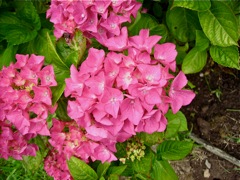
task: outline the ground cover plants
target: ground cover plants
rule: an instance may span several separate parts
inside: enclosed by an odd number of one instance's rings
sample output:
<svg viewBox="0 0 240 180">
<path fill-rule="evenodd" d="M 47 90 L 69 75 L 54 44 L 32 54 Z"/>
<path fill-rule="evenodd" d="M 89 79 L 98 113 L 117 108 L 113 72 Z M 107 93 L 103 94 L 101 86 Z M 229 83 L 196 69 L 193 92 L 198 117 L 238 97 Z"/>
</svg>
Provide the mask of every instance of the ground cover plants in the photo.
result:
<svg viewBox="0 0 240 180">
<path fill-rule="evenodd" d="M 0 7 L 0 113 L 0 141 L 2 145 L 0 150 L 1 166 L 10 167 L 0 170 L 0 178 L 7 179 L 20 177 L 21 172 L 28 172 L 26 178 L 41 175 L 46 179 L 118 179 L 123 176 L 133 179 L 174 179 L 178 178 L 168 161 L 180 160 L 187 156 L 194 146 L 194 142 L 188 138 L 189 131 L 186 118 L 180 110 L 182 106 L 189 105 L 196 95 L 190 88 L 185 74 L 198 72 L 202 70 L 209 56 L 218 64 L 229 67 L 239 69 L 239 55 L 237 42 L 239 38 L 239 15 L 238 2 L 232 1 L 226 3 L 218 1 L 205 1 L 201 3 L 194 1 L 119 1 L 115 0 L 103 1 L 62 1 L 58 0 L 46 1 L 10 1 L 0 0 Z"/>
</svg>

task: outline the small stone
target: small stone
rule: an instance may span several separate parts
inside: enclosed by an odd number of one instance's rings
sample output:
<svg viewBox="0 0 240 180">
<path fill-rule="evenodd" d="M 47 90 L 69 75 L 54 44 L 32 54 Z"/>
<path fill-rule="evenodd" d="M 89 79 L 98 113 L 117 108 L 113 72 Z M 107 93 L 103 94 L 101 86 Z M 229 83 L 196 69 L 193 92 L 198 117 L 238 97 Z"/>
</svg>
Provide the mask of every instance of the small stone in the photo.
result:
<svg viewBox="0 0 240 180">
<path fill-rule="evenodd" d="M 212 168 L 211 167 L 211 163 L 209 163 L 209 162 L 206 158 L 205 164 L 208 169 Z"/>
<path fill-rule="evenodd" d="M 207 170 L 204 170 L 204 178 L 209 178 L 210 176 L 210 174 L 209 169 L 205 169 Z"/>
</svg>

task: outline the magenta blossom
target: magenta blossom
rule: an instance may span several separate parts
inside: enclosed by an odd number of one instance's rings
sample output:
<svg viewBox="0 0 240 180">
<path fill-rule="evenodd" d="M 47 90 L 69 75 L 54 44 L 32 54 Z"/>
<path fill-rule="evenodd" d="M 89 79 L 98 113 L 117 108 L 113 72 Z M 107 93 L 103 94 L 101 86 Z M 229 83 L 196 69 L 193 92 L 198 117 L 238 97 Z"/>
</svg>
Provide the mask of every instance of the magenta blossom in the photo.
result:
<svg viewBox="0 0 240 180">
<path fill-rule="evenodd" d="M 162 132 L 166 129 L 167 123 L 165 115 L 171 106 L 174 113 L 178 111 L 180 107 L 189 104 L 195 95 L 191 90 L 181 90 L 186 84 L 187 80 L 181 71 L 175 79 L 170 70 L 175 70 L 173 66 L 175 62 L 176 54 L 175 46 L 170 43 L 166 43 L 159 46 L 157 43 L 161 37 L 159 36 L 149 36 L 149 30 L 141 30 L 139 35 L 133 37 L 118 39 L 120 37 L 112 37 L 112 41 L 105 42 L 113 45 L 111 50 L 118 51 L 125 50 L 124 54 L 111 51 L 106 55 L 103 51 L 92 48 L 89 50 L 88 57 L 83 62 L 78 70 L 72 65 L 71 70 L 71 77 L 66 80 L 66 87 L 65 96 L 70 98 L 67 109 L 69 117 L 73 119 L 81 130 L 83 130 L 86 141 L 99 144 L 96 148 L 92 150 L 96 155 L 90 155 L 85 157 L 91 157 L 92 160 L 111 161 L 116 160 L 112 153 L 116 152 L 116 143 L 125 141 L 134 135 L 138 132 L 145 132 L 149 133 L 158 132 Z M 127 33 L 127 29 L 122 28 L 123 33 Z M 121 42 L 126 45 L 122 47 Z M 80 159 L 85 159 L 79 155 Z M 164 51 L 165 49 L 170 51 Z"/>
<path fill-rule="evenodd" d="M 48 113 L 54 113 L 56 106 L 52 106 L 52 95 L 50 87 L 57 85 L 54 74 L 53 67 L 50 65 L 43 67 L 44 60 L 44 56 L 37 56 L 33 54 L 30 56 L 17 54 L 16 56 L 17 62 L 8 67 L 4 67 L 0 72 L 0 78 L 2 83 L 0 83 L 0 125 L 1 123 L 0 131 L 1 141 L 5 143 L 5 148 L 0 148 L 0 156 L 6 159 L 10 156 L 16 159 L 21 159 L 23 155 L 36 155 L 37 146 L 33 144 L 28 144 L 28 141 L 35 136 L 40 135 L 48 136 L 50 133 L 48 129 L 46 120 L 48 116 Z M 9 133 L 10 137 L 6 137 L 7 133 Z M 17 148 L 16 151 L 12 149 Z"/>
<path fill-rule="evenodd" d="M 50 8 L 47 12 L 47 16 L 54 25 L 54 34 L 58 39 L 65 33 L 74 34 L 75 29 L 78 29 L 84 33 L 88 37 L 93 37 L 102 43 L 107 43 L 110 38 L 119 36 L 122 28 L 122 23 L 127 22 L 131 22 L 131 16 L 136 17 L 137 13 L 141 6 L 141 4 L 135 0 L 121 1 L 110 0 L 98 1 L 72 1 L 52 0 L 51 3 Z"/>
</svg>

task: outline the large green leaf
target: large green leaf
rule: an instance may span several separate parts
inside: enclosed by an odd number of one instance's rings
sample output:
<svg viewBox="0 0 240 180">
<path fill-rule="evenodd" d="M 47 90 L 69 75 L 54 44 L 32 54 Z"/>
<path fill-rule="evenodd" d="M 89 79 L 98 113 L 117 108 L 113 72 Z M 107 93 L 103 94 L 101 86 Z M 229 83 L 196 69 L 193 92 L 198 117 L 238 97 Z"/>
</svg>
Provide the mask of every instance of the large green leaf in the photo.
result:
<svg viewBox="0 0 240 180">
<path fill-rule="evenodd" d="M 118 165 L 120 166 L 113 166 L 109 167 L 108 172 L 107 170 L 107 174 L 112 175 L 110 174 L 121 175 L 127 167 L 127 165 L 120 165 L 122 166 Z"/>
<path fill-rule="evenodd" d="M 97 173 L 98 177 L 101 177 L 105 175 L 108 169 L 111 164 L 112 163 L 106 162 L 104 163 L 100 163 L 97 168 Z"/>
<path fill-rule="evenodd" d="M 163 160 L 161 159 L 168 160 L 178 160 L 182 159 L 186 156 L 191 152 L 193 146 L 193 142 L 185 141 L 181 141 L 167 140 L 157 146 L 157 156 L 158 160 Z"/>
<path fill-rule="evenodd" d="M 1 23 L 0 26 L 0 34 L 3 35 L 11 47 L 11 45 L 18 45 L 26 42 L 33 40 L 37 35 L 37 31 L 35 29 L 31 30 L 32 29 L 27 28 L 23 25 L 19 24 L 13 24 Z"/>
<path fill-rule="evenodd" d="M 182 67 L 182 71 L 186 74 L 196 73 L 201 71 L 206 64 L 207 58 L 207 51 L 205 50 L 201 51 L 196 47 L 195 47 L 189 51 L 189 52 L 185 57 L 183 61 Z"/>
<path fill-rule="evenodd" d="M 1 70 L 3 66 L 9 66 L 11 62 L 13 62 L 15 60 L 15 56 L 18 48 L 18 46 L 10 46 L 8 47 L 4 50 L 3 54 L 0 55 L 0 68 Z"/>
<path fill-rule="evenodd" d="M 144 144 L 148 145 L 149 146 L 157 144 L 162 142 L 164 137 L 164 133 L 162 132 L 155 132 L 151 134 L 145 133 L 146 132 L 142 132 L 136 135 L 141 138 L 144 142 Z"/>
<path fill-rule="evenodd" d="M 152 150 L 150 149 L 146 149 L 145 152 L 145 156 L 143 157 L 139 160 L 135 159 L 133 163 L 133 167 L 134 171 L 140 174 L 146 175 L 150 175 L 150 171 L 152 167 L 153 160 L 155 156 Z"/>
<path fill-rule="evenodd" d="M 0 14 L 0 25 L 1 23 L 10 24 L 19 24 L 21 23 L 19 18 L 15 15 L 15 13 L 7 11 L 1 11 Z"/>
<path fill-rule="evenodd" d="M 184 131 L 188 131 L 186 118 L 182 112 L 180 111 L 175 114 L 174 114 L 170 109 L 166 115 L 166 119 L 167 117 L 168 123 L 167 128 L 165 134 L 165 138 L 169 138 L 174 137 L 177 133 L 178 132 Z"/>
<path fill-rule="evenodd" d="M 174 0 L 174 2 L 172 8 L 175 7 L 182 7 L 187 8 L 193 10 L 199 11 L 203 11 L 207 10 L 211 7 L 211 3 L 210 0 L 199 1 L 197 0 L 196 1 L 194 0 L 191 1 L 187 0 Z"/>
<path fill-rule="evenodd" d="M 52 88 L 53 100 L 53 104 L 55 104 L 61 96 L 64 91 L 65 87 L 65 79 L 69 77 L 70 75 L 70 70 L 68 66 L 66 65 L 57 52 L 55 46 L 56 40 L 54 36 L 49 33 L 51 32 L 47 29 L 42 29 L 37 37 L 34 41 L 33 44 L 35 48 L 35 51 L 37 54 L 45 56 L 45 63 L 53 65 L 56 78 L 56 80 L 58 84 L 57 86 Z"/>
<path fill-rule="evenodd" d="M 86 39 L 80 31 L 76 31 L 74 36 L 71 40 L 70 43 L 67 44 L 65 39 L 63 38 L 59 39 L 56 45 L 56 49 L 61 58 L 64 62 L 69 68 L 73 64 L 77 67 L 80 63 L 82 59 L 84 53 L 86 49 Z"/>
<path fill-rule="evenodd" d="M 59 55 L 56 50 L 56 38 L 53 36 L 51 31 L 47 29 L 42 29 L 39 33 L 37 37 L 34 42 L 34 45 L 37 53 L 41 55 L 45 56 L 45 62 L 48 64 L 52 64 L 56 65 L 59 69 L 65 70 L 69 70 L 69 68 L 64 62 Z"/>
<path fill-rule="evenodd" d="M 201 28 L 198 20 L 197 13 L 193 11 L 184 8 L 178 7 L 176 7 L 172 9 L 167 11 L 166 17 L 167 25 L 169 29 L 176 39 L 182 42 L 187 42 L 191 41 L 195 39 L 195 35 L 196 29 L 200 29 Z"/>
<path fill-rule="evenodd" d="M 41 28 L 41 24 L 39 16 L 32 2 L 28 1 L 15 1 L 16 13 L 17 17 L 23 22 L 24 20 L 24 24 L 26 22 L 28 26 L 33 29 L 38 30 Z"/>
<path fill-rule="evenodd" d="M 64 121 L 70 121 L 71 119 L 68 115 L 67 111 L 68 99 L 63 96 L 60 98 L 59 98 L 57 102 L 58 102 L 58 106 L 56 112 L 56 116 L 57 114 L 58 119 L 60 119 Z M 56 90 L 54 89 L 52 90 L 57 91 L 57 88 Z M 54 92 L 54 94 L 56 93 L 58 92 Z M 65 87 L 64 85 L 63 87 Z M 55 103 L 55 100 L 54 101 Z"/>
<path fill-rule="evenodd" d="M 225 5 L 226 4 L 233 10 L 234 14 L 239 14 L 240 12 L 240 1 L 232 0 L 228 0 L 230 1 L 224 1 Z"/>
<path fill-rule="evenodd" d="M 169 180 L 178 180 L 178 178 L 175 172 L 171 166 L 168 162 L 169 161 L 161 160 L 162 161 L 155 160 L 153 164 L 153 167 L 151 175 L 152 179 L 157 180 L 162 180 L 160 179 Z"/>
<path fill-rule="evenodd" d="M 218 1 L 212 1 L 212 5 L 210 9 L 206 11 L 198 13 L 200 23 L 204 32 L 213 45 L 216 45 L 224 47 L 233 45 L 237 45 L 238 35 L 238 33 L 237 22 L 233 12 L 232 11 L 227 5 L 222 2 Z"/>
<path fill-rule="evenodd" d="M 196 33 L 196 43 L 195 47 L 200 51 L 202 51 L 206 50 L 209 46 L 209 40 L 206 36 L 202 30 L 197 30 Z"/>
<path fill-rule="evenodd" d="M 223 47 L 215 46 L 211 46 L 210 50 L 210 54 L 213 60 L 219 64 L 228 67 L 233 68 L 240 69 L 240 64 L 238 48 L 237 46 Z"/>
<path fill-rule="evenodd" d="M 83 161 L 73 156 L 67 162 L 70 173 L 74 179 L 75 180 L 97 180 L 98 178 L 98 176 L 94 170 L 88 165 Z"/>
<path fill-rule="evenodd" d="M 161 42 L 164 42 L 166 39 L 168 35 L 167 29 L 165 25 L 163 24 L 159 24 L 155 17 L 150 15 L 151 14 L 144 14 L 138 13 L 138 15 L 133 24 L 132 24 L 128 27 L 129 35 L 129 36 L 138 35 L 140 30 L 143 29 L 149 29 L 150 31 L 150 35 L 157 35 L 162 36 Z"/>
</svg>

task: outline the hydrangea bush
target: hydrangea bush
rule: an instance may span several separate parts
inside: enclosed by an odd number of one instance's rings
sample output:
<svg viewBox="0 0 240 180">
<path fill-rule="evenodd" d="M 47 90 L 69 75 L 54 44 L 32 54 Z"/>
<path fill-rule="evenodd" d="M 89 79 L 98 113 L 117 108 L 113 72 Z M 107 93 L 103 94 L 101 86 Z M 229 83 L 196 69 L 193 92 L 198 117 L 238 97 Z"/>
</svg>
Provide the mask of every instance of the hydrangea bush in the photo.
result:
<svg viewBox="0 0 240 180">
<path fill-rule="evenodd" d="M 117 176 L 121 174 L 132 177 L 134 173 L 124 174 L 127 164 L 131 169 L 133 163 L 145 159 L 156 166 L 162 163 L 161 148 L 159 148 L 155 162 L 153 156 L 154 152 L 149 148 L 153 143 L 149 145 L 147 137 L 157 138 L 156 143 L 162 143 L 161 134 L 169 133 L 168 125 L 169 121 L 180 118 L 182 122 L 182 115 L 179 111 L 181 107 L 190 104 L 195 95 L 191 90 L 184 89 L 187 84 L 187 79 L 183 72 L 178 69 L 176 63 L 177 50 L 174 43 L 159 43 L 162 37 L 158 35 L 150 35 L 149 29 L 141 29 L 137 35 L 130 36 L 126 25 L 134 21 L 142 4 L 134 0 L 78 1 L 72 1 L 52 0 L 50 7 L 46 14 L 54 26 L 54 35 L 61 43 L 64 38 L 68 40 L 64 45 L 72 50 L 70 45 L 73 39 L 75 44 L 73 49 L 79 54 L 85 53 L 75 47 L 82 45 L 84 41 L 77 43 L 75 38 L 77 30 L 83 33 L 80 39 L 87 39 L 89 44 L 85 58 L 81 59 L 82 64 L 74 63 L 69 67 L 70 76 L 61 75 L 60 67 L 65 61 L 58 62 L 48 59 L 44 64 L 44 56 L 16 54 L 17 63 L 12 63 L 0 71 L 0 141 L 2 145 L 0 152 L 0 157 L 7 159 L 11 157 L 20 160 L 25 156 L 35 156 L 39 148 L 38 144 L 34 144 L 29 141 L 39 136 L 48 136 L 47 155 L 43 157 L 45 171 L 56 180 L 79 179 L 84 179 L 84 173 L 91 174 L 91 179 L 103 178 L 112 161 L 113 166 L 108 176 Z M 65 108 L 66 120 L 59 115 L 62 105 L 61 98 L 66 99 L 67 103 Z M 189 153 L 192 147 L 192 142 L 179 142 L 183 144 L 177 144 L 178 148 L 187 144 L 187 152 L 179 156 L 183 157 Z M 105 49 L 99 49 L 92 47 L 91 38 L 96 39 Z M 90 167 L 95 161 L 100 169 L 106 166 L 106 170 L 98 170 L 98 175 Z M 56 103 L 52 103 L 52 94 L 60 94 Z M 185 126 L 176 127 L 176 132 L 187 130 Z M 158 178 L 155 166 L 151 178 Z M 64 87 L 62 92 L 56 92 L 55 87 Z M 59 85 L 59 78 L 63 79 L 64 86 Z M 119 150 L 119 143 L 123 146 Z"/>
</svg>

